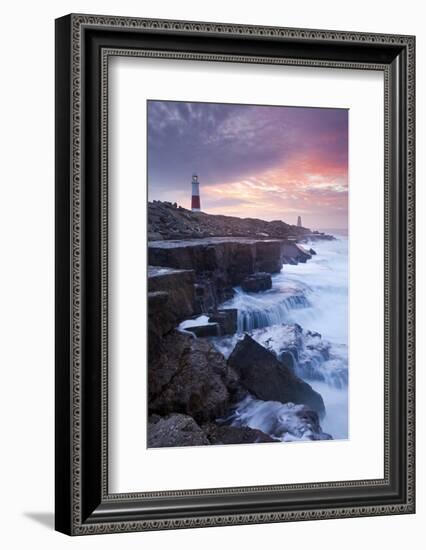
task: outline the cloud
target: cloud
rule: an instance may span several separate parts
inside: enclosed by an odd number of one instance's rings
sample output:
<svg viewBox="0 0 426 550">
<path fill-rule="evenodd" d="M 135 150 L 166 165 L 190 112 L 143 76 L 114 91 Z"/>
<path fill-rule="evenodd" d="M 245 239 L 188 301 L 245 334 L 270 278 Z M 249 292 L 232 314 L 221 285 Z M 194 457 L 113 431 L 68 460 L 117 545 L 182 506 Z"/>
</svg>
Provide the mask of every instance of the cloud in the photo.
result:
<svg viewBox="0 0 426 550">
<path fill-rule="evenodd" d="M 199 173 L 203 208 L 207 211 L 227 213 L 255 212 L 260 217 L 282 219 L 292 213 L 309 213 L 316 221 L 321 211 L 323 217 L 332 216 L 338 211 L 343 212 L 347 206 L 348 138 L 347 111 L 339 109 L 276 107 L 199 103 L 148 101 L 148 177 L 150 197 L 162 199 L 166 194 L 169 200 L 185 197 L 189 200 L 191 174 L 194 170 Z"/>
</svg>

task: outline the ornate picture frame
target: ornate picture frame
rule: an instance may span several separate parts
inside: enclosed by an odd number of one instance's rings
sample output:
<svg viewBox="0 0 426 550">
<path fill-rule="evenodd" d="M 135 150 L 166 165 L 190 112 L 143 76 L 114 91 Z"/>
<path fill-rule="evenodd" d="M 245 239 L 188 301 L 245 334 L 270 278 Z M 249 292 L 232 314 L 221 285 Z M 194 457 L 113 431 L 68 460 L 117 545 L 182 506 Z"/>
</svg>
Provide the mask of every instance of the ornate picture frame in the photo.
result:
<svg viewBox="0 0 426 550">
<path fill-rule="evenodd" d="M 210 23 L 71 14 L 56 20 L 56 444 L 56 530 L 71 535 L 78 535 L 166 529 L 415 513 L 414 305 L 415 97 L 415 37 L 407 36 Z M 385 379 L 384 388 L 384 479 L 236 487 L 138 493 L 110 493 L 108 489 L 108 84 L 108 62 L 111 56 L 120 56 L 236 62 L 382 71 L 384 78 L 384 205 L 385 219 L 384 290 Z"/>
</svg>

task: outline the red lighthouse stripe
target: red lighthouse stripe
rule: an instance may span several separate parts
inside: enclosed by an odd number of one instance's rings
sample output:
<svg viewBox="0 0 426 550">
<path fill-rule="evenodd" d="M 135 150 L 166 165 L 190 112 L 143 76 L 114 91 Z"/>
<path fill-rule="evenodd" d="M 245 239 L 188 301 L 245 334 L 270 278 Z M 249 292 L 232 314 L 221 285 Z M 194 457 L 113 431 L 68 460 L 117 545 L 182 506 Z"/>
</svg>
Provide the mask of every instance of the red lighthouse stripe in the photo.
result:
<svg viewBox="0 0 426 550">
<path fill-rule="evenodd" d="M 192 196 L 191 208 L 194 209 L 200 209 L 200 197 L 198 196 Z"/>
</svg>

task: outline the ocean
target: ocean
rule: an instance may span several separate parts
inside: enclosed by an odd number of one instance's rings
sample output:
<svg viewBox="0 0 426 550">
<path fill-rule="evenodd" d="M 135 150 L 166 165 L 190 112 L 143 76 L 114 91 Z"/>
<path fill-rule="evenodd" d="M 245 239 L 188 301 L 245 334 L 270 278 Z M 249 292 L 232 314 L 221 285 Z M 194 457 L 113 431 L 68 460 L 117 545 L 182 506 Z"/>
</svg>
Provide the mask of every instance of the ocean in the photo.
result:
<svg viewBox="0 0 426 550">
<path fill-rule="evenodd" d="M 336 239 L 331 241 L 317 241 L 303 245 L 306 249 L 313 248 L 316 254 L 304 264 L 292 265 L 284 264 L 280 273 L 272 276 L 272 289 L 258 293 L 245 293 L 238 287 L 234 297 L 221 307 L 238 309 L 238 333 L 232 337 L 214 338 L 213 343 L 227 358 L 243 333 L 248 333 L 256 340 L 278 354 L 284 349 L 292 349 L 295 356 L 295 373 L 307 382 L 323 397 L 326 413 L 321 422 L 321 428 L 335 439 L 347 439 L 348 435 L 348 237 L 334 232 Z M 311 434 L 297 424 L 297 419 L 293 413 L 295 409 L 277 402 L 263 402 L 250 397 L 243 400 L 236 409 L 232 422 L 236 425 L 245 425 L 262 430 L 283 441 L 310 439 Z"/>
</svg>

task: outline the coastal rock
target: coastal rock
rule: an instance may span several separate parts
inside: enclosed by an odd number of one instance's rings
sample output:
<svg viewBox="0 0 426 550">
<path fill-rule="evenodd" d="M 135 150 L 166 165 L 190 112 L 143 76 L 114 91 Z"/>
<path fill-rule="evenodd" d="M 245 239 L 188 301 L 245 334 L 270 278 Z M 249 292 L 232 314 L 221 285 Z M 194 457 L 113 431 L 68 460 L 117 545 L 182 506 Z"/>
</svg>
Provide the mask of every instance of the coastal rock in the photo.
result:
<svg viewBox="0 0 426 550">
<path fill-rule="evenodd" d="M 256 242 L 256 264 L 255 266 L 256 272 L 277 273 L 282 269 L 282 241 L 272 240 L 265 240 Z"/>
<path fill-rule="evenodd" d="M 219 425 L 214 422 L 202 425 L 203 430 L 211 444 L 219 444 L 217 445 L 233 444 L 264 443 L 278 441 L 267 434 L 257 429 L 253 429 L 246 426 L 241 426 Z"/>
<path fill-rule="evenodd" d="M 297 362 L 295 358 L 295 354 L 291 351 L 285 350 L 280 355 L 279 360 L 290 370 L 294 373 L 296 368 Z"/>
<path fill-rule="evenodd" d="M 193 315 L 195 308 L 194 277 L 194 272 L 186 270 L 178 270 L 161 267 L 148 266 L 148 357 L 150 362 L 154 360 L 161 348 L 162 338 L 176 327 L 179 322 L 183 319 Z"/>
<path fill-rule="evenodd" d="M 325 412 L 324 403 L 321 395 L 314 391 L 311 386 L 298 377 L 273 354 L 246 334 L 244 338 L 238 342 L 228 360 L 228 365 L 238 373 L 242 385 L 252 394 L 259 399 L 266 401 L 277 401 L 284 403 L 304 404 L 316 411 L 321 417 Z"/>
<path fill-rule="evenodd" d="M 167 309 L 167 313 L 173 320 L 174 327 L 178 321 L 191 316 L 195 313 L 195 291 L 194 287 L 195 279 L 195 273 L 191 270 L 180 270 L 172 268 L 148 265 L 148 290 L 151 296 L 148 303 L 149 314 L 151 313 L 157 315 L 161 309 Z M 170 330 L 166 325 L 162 334 L 164 334 Z M 167 293 L 167 300 L 164 298 Z"/>
<path fill-rule="evenodd" d="M 234 334 L 237 330 L 238 310 L 234 308 L 224 309 L 218 310 L 209 316 L 209 321 L 218 323 L 220 330 L 220 334 L 221 336 Z"/>
<path fill-rule="evenodd" d="M 269 221 L 253 218 L 242 218 L 220 215 L 213 215 L 202 212 L 193 212 L 174 203 L 156 200 L 148 203 L 148 241 L 176 239 L 197 239 L 209 237 L 236 237 L 262 239 L 281 239 L 296 240 L 300 242 L 307 242 L 319 240 L 333 240 L 334 236 L 289 224 L 279 220 Z M 259 270 L 268 271 L 265 267 L 260 267 Z"/>
<path fill-rule="evenodd" d="M 256 266 L 256 241 L 245 239 L 233 239 L 212 238 L 208 239 L 176 240 L 150 242 L 148 246 L 149 264 L 170 267 L 177 269 L 187 269 L 194 270 L 197 275 L 215 274 L 224 278 L 223 282 L 232 285 L 239 284 L 246 275 L 255 272 Z"/>
<path fill-rule="evenodd" d="M 196 421 L 205 421 L 215 419 L 225 413 L 238 386 L 238 378 L 234 370 L 228 366 L 223 356 L 207 341 L 174 331 L 162 339 L 160 352 L 148 364 L 148 405 L 150 413 L 165 415 L 175 412 L 191 415 Z"/>
<path fill-rule="evenodd" d="M 210 443 L 206 435 L 198 425 L 193 418 L 187 415 L 179 414 L 173 414 L 163 418 L 155 418 L 153 422 L 149 418 L 148 425 L 148 448 L 163 447 L 177 447 L 186 446 L 209 445 Z"/>
<path fill-rule="evenodd" d="M 242 289 L 246 292 L 258 292 L 268 290 L 272 287 L 272 282 L 271 275 L 267 273 L 261 272 L 250 275 L 243 280 L 241 284 Z"/>
<path fill-rule="evenodd" d="M 253 243 L 237 243 L 220 240 L 219 242 L 210 239 L 188 241 L 165 241 L 150 243 L 148 249 L 149 263 L 177 269 L 189 269 L 195 271 L 196 283 L 196 313 L 201 313 L 213 310 L 222 302 L 232 297 L 233 293 L 232 287 L 240 282 L 244 276 L 255 271 L 255 261 L 254 257 L 255 249 Z"/>
<path fill-rule="evenodd" d="M 210 322 L 205 324 L 199 325 L 192 325 L 184 329 L 193 333 L 197 338 L 206 337 L 214 337 L 220 335 L 220 331 L 219 324 L 215 322 Z"/>
<path fill-rule="evenodd" d="M 307 251 L 300 245 L 295 242 L 284 242 L 282 246 L 282 250 L 283 262 L 292 264 L 299 263 L 306 263 L 307 260 L 311 258 L 311 254 Z"/>
<path fill-rule="evenodd" d="M 170 202 L 162 201 L 148 202 L 148 233 L 151 240 L 162 238 L 169 239 L 201 238 L 209 236 L 228 237 L 269 237 L 273 238 L 302 237 L 311 233 L 308 229 L 288 224 L 282 221 L 268 221 L 252 218 L 242 218 L 220 215 L 212 215 L 201 212 L 193 212 Z"/>
<path fill-rule="evenodd" d="M 324 382 L 337 388 L 344 388 L 348 384 L 347 353 L 347 346 L 336 343 L 332 345 L 327 341 L 323 339 L 320 333 L 313 331 L 304 331 L 299 324 L 282 324 L 254 330 L 251 334 L 254 340 L 275 354 L 278 359 L 289 367 L 295 374 L 304 379 Z"/>
<path fill-rule="evenodd" d="M 168 301 L 169 297 L 169 292 L 163 291 L 155 291 L 153 292 L 148 292 L 148 305 L 152 310 L 157 312 L 162 310 L 165 305 Z"/>
<path fill-rule="evenodd" d="M 162 234 L 157 232 L 148 232 L 147 238 L 148 236 L 148 241 L 159 240 L 163 240 L 163 238 L 164 238 Z"/>
<path fill-rule="evenodd" d="M 206 273 L 197 273 L 195 287 L 196 313 L 210 313 L 215 311 L 220 303 L 233 298 L 234 294 L 234 290 L 225 277 L 219 272 Z"/>
<path fill-rule="evenodd" d="M 148 328 L 150 341 L 149 345 L 157 346 L 162 336 L 173 329 L 176 323 L 176 316 L 168 309 L 167 304 L 169 297 L 169 293 L 165 291 L 156 291 L 154 292 L 148 292 Z"/>
<path fill-rule="evenodd" d="M 336 240 L 336 237 L 333 235 L 323 233 L 315 230 L 307 233 L 299 238 L 298 239 L 299 242 L 308 243 L 314 241 L 321 241 L 325 240 L 330 241 Z"/>
<path fill-rule="evenodd" d="M 174 240 L 148 242 L 148 258 L 151 265 L 161 266 L 178 270 L 193 270 L 195 274 L 196 291 L 195 296 L 196 303 L 195 312 L 200 313 L 215 309 L 220 304 L 233 296 L 233 286 L 240 285 L 246 277 L 255 273 L 261 268 L 263 272 L 270 273 L 279 272 L 282 266 L 281 241 L 277 240 L 258 240 L 239 238 L 210 238 L 206 239 Z"/>
</svg>

